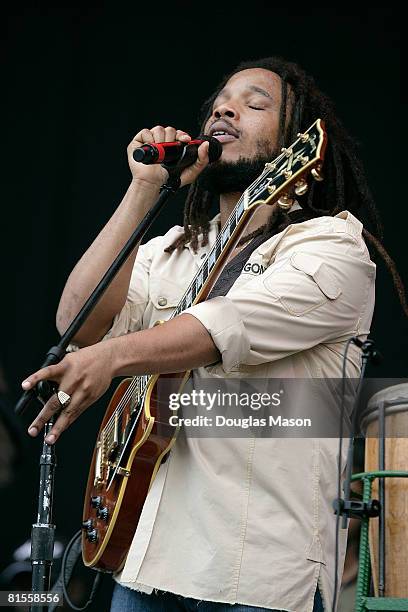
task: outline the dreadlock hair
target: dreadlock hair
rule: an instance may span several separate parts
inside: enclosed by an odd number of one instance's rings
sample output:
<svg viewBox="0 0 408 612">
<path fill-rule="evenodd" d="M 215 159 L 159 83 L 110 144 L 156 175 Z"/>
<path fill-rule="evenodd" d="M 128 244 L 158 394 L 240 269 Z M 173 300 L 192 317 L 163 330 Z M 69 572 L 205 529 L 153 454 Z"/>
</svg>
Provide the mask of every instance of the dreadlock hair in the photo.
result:
<svg viewBox="0 0 408 612">
<path fill-rule="evenodd" d="M 202 132 L 212 113 L 213 103 L 230 78 L 235 74 L 247 69 L 262 68 L 278 74 L 281 80 L 281 103 L 279 120 L 277 149 L 290 146 L 300 132 L 305 132 L 317 118 L 323 118 L 328 135 L 328 139 L 324 163 L 325 180 L 318 183 L 313 181 L 306 198 L 302 200 L 302 208 L 309 217 L 333 216 L 345 209 L 349 210 L 371 230 L 363 228 L 363 235 L 383 258 L 392 276 L 404 312 L 408 317 L 408 305 L 406 301 L 404 286 L 393 261 L 381 243 L 383 236 L 382 225 L 357 152 L 357 144 L 345 129 L 337 117 L 331 100 L 317 88 L 313 78 L 307 74 L 296 64 L 277 57 L 270 57 L 241 63 L 229 74 L 225 76 L 214 92 L 203 104 L 199 118 Z M 182 248 L 188 241 L 195 251 L 198 246 L 198 237 L 201 232 L 203 247 L 208 243 L 209 223 L 209 212 L 214 200 L 215 195 L 202 188 L 199 179 L 190 187 L 184 209 L 184 234 L 165 250 L 169 252 Z M 292 222 L 287 214 L 275 203 L 271 208 L 271 214 L 267 223 L 242 239 L 242 243 L 262 233 L 267 237 L 273 231 L 281 231 Z"/>
</svg>

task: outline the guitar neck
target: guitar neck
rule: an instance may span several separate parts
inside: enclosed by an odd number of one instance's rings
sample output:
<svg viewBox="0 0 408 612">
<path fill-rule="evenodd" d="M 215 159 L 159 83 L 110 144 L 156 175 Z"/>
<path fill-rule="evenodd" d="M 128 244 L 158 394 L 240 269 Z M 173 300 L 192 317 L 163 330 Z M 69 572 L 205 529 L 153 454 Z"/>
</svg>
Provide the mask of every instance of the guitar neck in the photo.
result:
<svg viewBox="0 0 408 612">
<path fill-rule="evenodd" d="M 185 292 L 180 302 L 170 318 L 174 318 L 193 305 L 206 298 L 212 278 L 219 272 L 222 261 L 240 235 L 247 219 L 251 216 L 255 208 L 262 204 L 271 204 L 280 197 L 288 197 L 289 189 L 294 189 L 295 193 L 303 194 L 308 187 L 304 177 L 311 173 L 317 181 L 322 180 L 319 174 L 324 157 L 327 139 L 323 121 L 318 118 L 305 133 L 299 133 L 296 140 L 290 147 L 282 149 L 280 154 L 271 162 L 266 164 L 262 173 L 243 193 L 218 236 L 209 253 Z M 154 375 L 135 376 L 131 387 L 134 391 L 135 399 L 141 396 Z"/>
<path fill-rule="evenodd" d="M 247 197 L 247 191 L 241 197 L 224 226 L 217 237 L 214 244 L 208 254 L 196 275 L 190 283 L 174 313 L 172 314 L 171 318 L 177 316 L 195 303 L 199 302 L 205 295 L 204 289 L 211 279 L 216 269 L 218 264 L 225 254 L 229 252 L 231 246 L 236 240 L 240 229 L 244 224 L 244 222 L 253 211 L 246 209 L 245 205 Z"/>
</svg>

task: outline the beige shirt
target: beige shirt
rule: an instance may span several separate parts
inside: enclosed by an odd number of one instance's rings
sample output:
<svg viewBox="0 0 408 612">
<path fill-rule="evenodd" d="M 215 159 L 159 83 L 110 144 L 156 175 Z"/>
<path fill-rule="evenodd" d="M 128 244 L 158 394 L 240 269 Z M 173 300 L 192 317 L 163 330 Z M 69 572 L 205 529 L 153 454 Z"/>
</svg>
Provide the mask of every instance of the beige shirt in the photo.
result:
<svg viewBox="0 0 408 612">
<path fill-rule="evenodd" d="M 336 496 L 338 440 L 334 438 L 303 439 L 257 438 L 190 438 L 181 430 L 167 462 L 161 466 L 147 498 L 123 571 L 115 578 L 128 587 L 149 592 L 156 588 L 196 599 L 282 609 L 292 612 L 312 612 L 315 589 L 318 583 L 327 609 L 331 608 L 334 582 L 335 516 L 331 505 Z M 253 252 L 247 263 L 264 266 L 247 265 L 225 298 L 218 297 L 187 309 L 208 329 L 223 358 L 219 363 L 193 372 L 196 377 L 339 378 L 346 339 L 357 334 L 363 339 L 368 335 L 373 312 L 375 269 L 361 234 L 362 224 L 346 210 L 335 217 L 322 217 L 295 224 L 267 240 Z M 106 337 L 117 336 L 152 326 L 156 320 L 169 318 L 217 236 L 217 219 L 212 221 L 209 245 L 194 253 L 191 248 L 169 254 L 163 251 L 183 230 L 178 226 L 140 247 L 133 272 L 127 302 Z M 358 376 L 360 365 L 359 350 L 351 344 L 347 372 L 350 377 Z M 340 529 L 339 581 L 342 573 L 347 533 Z"/>
</svg>

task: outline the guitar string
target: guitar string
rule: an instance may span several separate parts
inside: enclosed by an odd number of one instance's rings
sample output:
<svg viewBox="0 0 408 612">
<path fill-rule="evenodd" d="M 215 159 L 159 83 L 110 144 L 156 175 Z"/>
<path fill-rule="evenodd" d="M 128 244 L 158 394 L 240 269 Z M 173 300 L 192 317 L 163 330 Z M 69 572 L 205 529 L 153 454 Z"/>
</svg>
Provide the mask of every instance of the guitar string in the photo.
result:
<svg viewBox="0 0 408 612">
<path fill-rule="evenodd" d="M 119 418 L 137 386 L 140 376 L 136 376 L 121 399 L 118 405 L 105 426 L 103 431 L 106 437 L 115 429 L 115 419 Z M 216 240 L 212 248 L 197 274 L 187 288 L 174 312 L 172 314 L 169 319 L 170 320 L 178 314 L 179 307 L 192 289 L 194 284 L 201 273 L 205 265 L 209 260 L 211 255 L 217 248 L 217 246 L 222 246 L 221 235 L 224 233 L 221 231 Z M 244 194 L 243 194 L 226 222 L 225 227 L 229 227 L 234 217 L 237 222 L 236 213 L 241 203 L 245 198 Z M 257 187 L 264 177 L 268 172 L 264 170 L 264 171 L 252 185 L 248 189 L 248 191 Z M 149 379 L 150 375 L 144 375 Z M 147 383 L 143 390 L 147 387 Z"/>
<path fill-rule="evenodd" d="M 103 432 L 106 437 L 111 435 L 115 428 L 115 420 L 121 416 L 125 407 L 131 398 L 141 378 L 150 379 L 156 375 L 138 375 L 133 379 L 124 395 L 121 399 L 118 405 L 105 426 Z M 220 256 L 223 251 L 222 242 L 222 236 L 225 235 L 225 230 L 219 233 L 213 246 L 207 257 L 203 263 L 199 271 L 189 285 L 180 301 L 178 306 L 169 318 L 169 321 L 183 311 L 179 311 L 180 306 L 191 291 L 191 295 L 195 283 L 205 265 L 210 259 L 211 255 L 216 251 L 218 246 L 222 246 Z M 270 171 L 266 168 L 261 174 L 247 189 L 236 204 L 225 225 L 225 228 L 230 228 L 232 222 L 235 216 L 236 224 L 238 221 L 236 214 L 240 205 L 245 199 L 245 193 L 249 192 L 248 196 L 250 197 L 250 191 L 255 189 Z M 141 384 L 142 388 L 138 398 L 138 402 L 149 384 L 149 380 L 145 380 L 145 385 Z M 272 162 L 277 164 L 285 159 L 284 153 L 275 158 Z M 291 148 L 295 146 L 299 141 L 299 139 L 294 142 Z M 230 234 L 224 246 L 224 248 L 231 236 Z M 282 168 L 280 168 L 278 175 L 282 173 Z M 207 274 L 210 275 L 210 269 Z"/>
<path fill-rule="evenodd" d="M 106 437 L 114 431 L 115 427 L 115 420 L 121 416 L 125 407 L 128 403 L 137 387 L 140 383 L 140 388 L 138 402 L 148 386 L 149 382 L 156 374 L 139 376 L 135 376 L 130 384 L 101 433 L 103 433 Z M 221 250 L 220 255 L 231 237 L 230 233 L 223 248 L 222 243 L 222 237 L 226 234 L 225 230 L 221 230 L 216 239 L 212 248 L 198 272 L 189 284 L 178 305 L 168 320 L 172 319 L 183 311 L 179 311 L 180 306 L 193 289 L 197 279 L 212 255 L 216 251 L 218 246 L 221 246 Z M 246 197 L 251 197 L 251 191 L 256 188 L 270 171 L 266 167 L 259 177 L 251 184 L 240 198 L 227 220 L 224 227 L 230 229 L 231 224 L 235 216 L 235 222 L 237 225 L 238 221 L 236 214 L 243 200 L 244 202 Z M 283 153 L 270 163 L 277 164 L 285 159 L 285 154 Z M 299 137 L 290 148 L 296 147 L 300 139 Z M 283 171 L 281 167 L 277 176 Z M 208 269 L 208 277 L 212 271 Z M 244 195 L 248 192 L 248 196 Z"/>
<path fill-rule="evenodd" d="M 121 399 L 118 405 L 105 426 L 103 432 L 106 437 L 110 435 L 114 430 L 116 425 L 115 420 L 121 416 L 125 407 L 131 398 L 139 382 L 140 376 L 136 376 L 130 384 L 127 390 Z M 195 282 L 200 275 L 205 265 L 209 260 L 212 254 L 216 250 L 218 246 L 222 246 L 222 234 L 226 232 L 221 231 L 216 240 L 211 250 L 196 275 L 187 288 L 174 312 L 172 314 L 169 319 L 170 320 L 179 314 L 179 307 L 192 290 Z M 245 198 L 245 194 L 243 194 L 235 206 L 226 223 L 224 228 L 229 228 L 233 220 L 238 221 L 236 214 L 240 205 Z M 246 191 L 256 188 L 263 179 L 265 174 L 269 172 L 264 170 L 262 174 L 256 179 Z M 148 380 L 142 390 L 142 394 L 148 385 Z M 150 378 L 155 375 L 144 375 L 145 378 Z M 284 156 L 281 155 L 275 160 L 277 161 Z M 210 274 L 210 269 L 207 273 Z"/>
<path fill-rule="evenodd" d="M 125 407 L 130 399 L 140 380 L 141 376 L 136 376 L 130 384 L 127 390 L 105 426 L 103 431 L 105 436 L 109 436 L 115 430 L 115 420 L 121 416 Z M 205 265 L 209 260 L 214 251 L 216 252 L 218 246 L 222 246 L 220 256 L 223 251 L 222 242 L 222 238 L 226 233 L 224 229 L 217 237 L 212 249 L 203 263 L 198 274 L 194 278 L 191 282 L 180 301 L 178 306 L 169 318 L 169 321 L 183 311 L 179 311 L 180 306 L 188 295 L 191 297 L 193 288 L 196 281 Z M 229 229 L 235 216 L 235 222 L 238 222 L 236 215 L 242 200 L 245 200 L 245 193 L 241 197 L 224 226 Z M 270 170 L 265 168 L 261 175 L 250 186 L 246 191 L 249 192 L 258 186 L 265 176 Z M 143 387 L 139 393 L 138 401 L 148 386 L 149 380 L 147 380 L 155 375 L 144 375 L 145 381 L 144 387 L 143 383 L 139 386 Z M 277 164 L 285 158 L 285 154 L 281 154 L 272 162 Z M 293 147 L 298 143 L 299 139 L 291 146 Z M 227 239 L 227 243 L 231 237 L 231 233 Z M 208 275 L 210 275 L 211 270 L 208 270 Z M 282 171 L 281 167 L 278 176 Z"/>
</svg>

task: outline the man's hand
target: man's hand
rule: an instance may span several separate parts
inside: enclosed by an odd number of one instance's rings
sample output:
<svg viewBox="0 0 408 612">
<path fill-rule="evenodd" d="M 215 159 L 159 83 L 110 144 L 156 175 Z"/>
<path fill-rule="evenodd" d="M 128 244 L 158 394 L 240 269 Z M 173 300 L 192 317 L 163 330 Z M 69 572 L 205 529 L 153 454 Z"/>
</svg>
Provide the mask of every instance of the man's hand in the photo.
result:
<svg viewBox="0 0 408 612">
<path fill-rule="evenodd" d="M 61 412 L 46 439 L 47 443 L 54 443 L 63 431 L 68 428 L 81 413 L 103 395 L 108 388 L 114 375 L 112 364 L 112 345 L 108 342 L 101 342 L 73 353 L 67 354 L 59 364 L 44 368 L 29 376 L 22 384 L 23 390 L 28 390 L 34 387 L 39 381 L 48 380 L 56 382 L 60 390 L 73 397 L 66 408 L 61 409 L 61 405 L 56 395 L 50 398 L 29 428 L 28 433 L 34 438 L 55 413 Z"/>
<path fill-rule="evenodd" d="M 134 150 L 146 144 L 161 142 L 172 142 L 179 141 L 187 144 L 191 140 L 191 136 L 185 132 L 172 127 L 155 126 L 153 129 L 142 129 L 134 138 L 129 145 L 127 150 L 129 166 L 134 179 L 155 185 L 161 187 L 166 181 L 168 177 L 168 172 L 159 164 L 146 165 L 135 161 L 133 157 Z M 182 171 L 180 177 L 182 186 L 189 184 L 195 181 L 198 176 L 208 163 L 208 154 L 209 142 L 203 142 L 198 149 L 198 157 L 195 163 L 189 166 Z"/>
<path fill-rule="evenodd" d="M 220 355 L 208 331 L 198 319 L 186 312 L 163 324 L 148 329 L 105 340 L 67 355 L 59 364 L 46 367 L 29 376 L 22 384 L 24 390 L 32 389 L 41 380 L 51 380 L 58 384 L 59 390 L 73 397 L 68 406 L 62 409 L 58 399 L 55 395 L 50 399 L 30 426 L 29 434 L 35 437 L 52 415 L 62 410 L 46 441 L 52 444 L 66 428 L 107 390 L 113 378 L 117 376 L 132 376 L 151 373 L 173 373 L 180 372 L 214 363 L 220 359 Z"/>
</svg>

